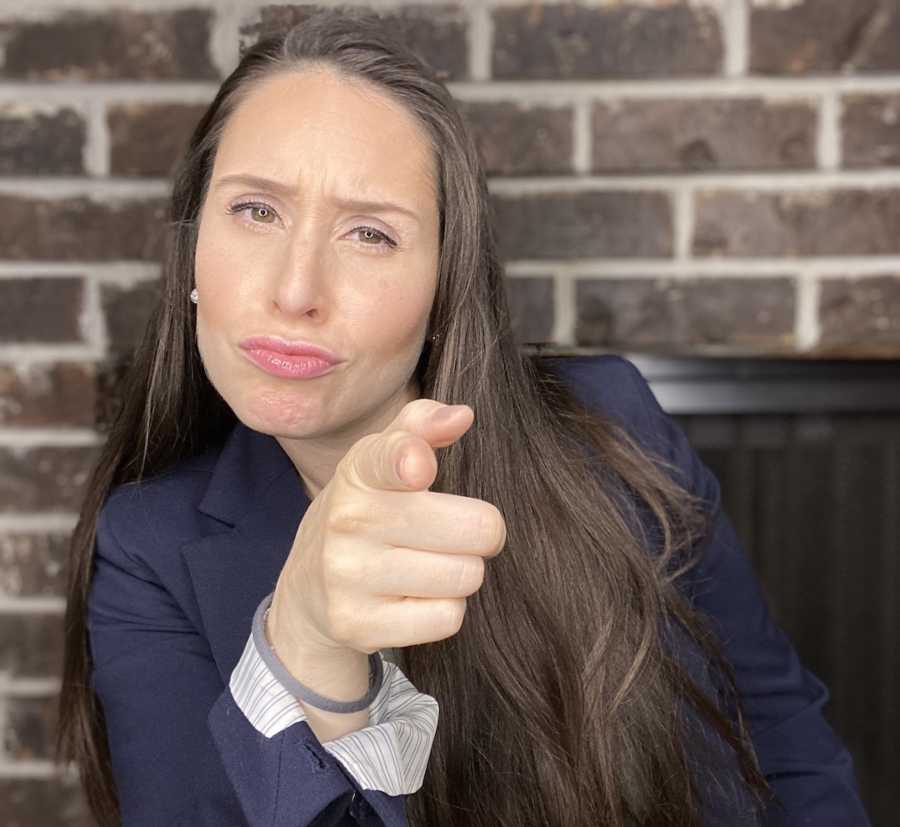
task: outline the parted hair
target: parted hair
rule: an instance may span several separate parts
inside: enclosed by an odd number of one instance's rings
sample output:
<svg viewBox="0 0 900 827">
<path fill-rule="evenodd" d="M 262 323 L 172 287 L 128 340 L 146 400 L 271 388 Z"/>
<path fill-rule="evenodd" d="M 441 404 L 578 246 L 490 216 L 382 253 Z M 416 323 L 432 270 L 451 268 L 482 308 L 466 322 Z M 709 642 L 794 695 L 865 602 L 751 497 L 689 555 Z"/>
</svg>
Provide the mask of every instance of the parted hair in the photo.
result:
<svg viewBox="0 0 900 827">
<path fill-rule="evenodd" d="M 89 806 L 100 827 L 121 823 L 102 706 L 90 687 L 92 661 L 85 619 L 98 514 L 113 487 L 158 475 L 222 442 L 237 420 L 204 372 L 196 345 L 195 315 L 189 301 L 199 220 L 222 131 L 240 101 L 273 74 L 325 66 L 350 81 L 366 82 L 416 115 L 432 146 L 440 214 L 438 282 L 429 325 L 439 341 L 426 343 L 415 370 L 423 396 L 450 404 L 466 403 L 476 412 L 475 425 L 454 444 L 438 450 L 439 468 L 432 490 L 479 498 L 498 506 L 507 524 L 504 552 L 489 562 L 481 588 L 467 599 L 466 619 L 458 633 L 447 639 L 401 649 L 401 667 L 417 689 L 437 698 L 440 718 L 422 788 L 407 799 L 407 820 L 417 827 L 556 825 L 563 827 L 700 827 L 705 798 L 712 788 L 742 790 L 760 813 L 771 795 L 749 739 L 731 669 L 710 626 L 680 589 L 681 578 L 696 564 L 711 527 L 711 511 L 664 457 L 653 454 L 612 418 L 584 406 L 539 353 L 526 353 L 513 336 L 484 173 L 474 139 L 447 88 L 432 68 L 370 11 L 324 10 L 247 48 L 199 121 L 174 172 L 158 296 L 142 339 L 128 362 L 120 403 L 88 483 L 71 541 L 56 760 L 76 762 Z M 711 665 L 712 689 L 695 683 L 673 643 L 680 637 L 690 641 Z M 703 772 L 701 731 L 713 733 L 733 760 Z"/>
</svg>

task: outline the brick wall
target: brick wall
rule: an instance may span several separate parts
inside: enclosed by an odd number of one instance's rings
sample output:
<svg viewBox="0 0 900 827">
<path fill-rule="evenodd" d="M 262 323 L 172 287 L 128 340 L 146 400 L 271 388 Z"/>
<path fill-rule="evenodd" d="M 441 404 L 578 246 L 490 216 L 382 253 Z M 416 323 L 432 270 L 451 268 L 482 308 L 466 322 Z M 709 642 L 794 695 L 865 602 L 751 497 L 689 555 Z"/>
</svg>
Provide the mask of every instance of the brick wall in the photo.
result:
<svg viewBox="0 0 900 827">
<path fill-rule="evenodd" d="M 488 172 L 518 336 L 524 341 L 553 341 L 563 350 L 900 357 L 900 0 L 602 0 L 589 5 L 489 2 L 437 5 L 376 4 L 445 76 L 479 142 Z M 73 775 L 57 776 L 49 759 L 59 681 L 66 544 L 87 472 L 103 438 L 117 373 L 153 303 L 168 176 L 193 124 L 238 59 L 240 46 L 300 15 L 297 9 L 247 1 L 2 2 L 0 9 L 0 348 L 0 809 L 9 825 L 87 824 Z"/>
</svg>

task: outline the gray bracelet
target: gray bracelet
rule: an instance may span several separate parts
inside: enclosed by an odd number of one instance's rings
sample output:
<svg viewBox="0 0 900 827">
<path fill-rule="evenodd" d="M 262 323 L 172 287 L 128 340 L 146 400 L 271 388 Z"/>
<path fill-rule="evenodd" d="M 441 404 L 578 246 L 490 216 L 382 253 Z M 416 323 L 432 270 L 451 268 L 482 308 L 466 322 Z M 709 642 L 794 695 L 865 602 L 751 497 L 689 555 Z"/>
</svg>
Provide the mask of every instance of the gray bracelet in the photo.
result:
<svg viewBox="0 0 900 827">
<path fill-rule="evenodd" d="M 265 635 L 265 622 L 274 592 L 265 596 L 256 609 L 252 624 L 252 635 L 254 643 L 260 655 L 270 670 L 282 685 L 296 697 L 309 704 L 326 711 L 345 713 L 360 711 L 367 708 L 373 701 L 381 687 L 383 679 L 383 667 L 378 652 L 369 654 L 369 690 L 365 697 L 355 701 L 343 702 L 325 698 L 302 684 L 293 676 L 279 659 Z"/>
</svg>

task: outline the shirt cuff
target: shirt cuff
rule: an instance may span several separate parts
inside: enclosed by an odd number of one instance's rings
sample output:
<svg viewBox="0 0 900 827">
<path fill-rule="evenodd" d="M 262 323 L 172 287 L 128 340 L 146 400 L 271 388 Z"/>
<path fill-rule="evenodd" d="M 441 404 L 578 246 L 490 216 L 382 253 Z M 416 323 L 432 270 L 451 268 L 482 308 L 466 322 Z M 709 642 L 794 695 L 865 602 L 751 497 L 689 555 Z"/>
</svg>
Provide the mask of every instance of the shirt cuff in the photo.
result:
<svg viewBox="0 0 900 827">
<path fill-rule="evenodd" d="M 421 788 L 438 720 L 438 703 L 433 697 L 417 691 L 397 665 L 385 659 L 379 651 L 384 673 L 383 684 L 369 708 L 369 726 L 324 743 L 322 747 L 342 763 L 363 789 L 379 790 L 389 795 L 410 794 Z M 241 656 L 230 677 L 229 687 L 236 704 L 256 729 L 269 739 L 293 724 L 308 719 L 301 704 L 277 679 L 258 652 L 251 632 Z"/>
</svg>

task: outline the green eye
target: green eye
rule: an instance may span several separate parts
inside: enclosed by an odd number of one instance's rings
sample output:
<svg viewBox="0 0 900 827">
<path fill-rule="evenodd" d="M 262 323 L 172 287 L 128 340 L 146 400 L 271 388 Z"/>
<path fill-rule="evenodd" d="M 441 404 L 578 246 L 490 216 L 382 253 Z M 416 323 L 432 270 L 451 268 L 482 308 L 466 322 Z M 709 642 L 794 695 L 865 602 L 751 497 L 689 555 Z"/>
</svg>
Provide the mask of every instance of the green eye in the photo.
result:
<svg viewBox="0 0 900 827">
<path fill-rule="evenodd" d="M 262 206 L 252 206 L 251 209 L 251 215 L 255 209 L 257 215 L 263 217 L 263 223 L 269 223 L 269 219 L 274 219 L 274 214 L 269 207 Z"/>
<path fill-rule="evenodd" d="M 229 214 L 240 214 L 248 211 L 252 214 L 254 213 L 263 219 L 259 221 L 253 219 L 251 223 L 273 223 L 275 219 L 276 214 L 273 208 L 266 204 L 258 202 L 245 202 L 234 205 L 228 209 Z"/>
</svg>

